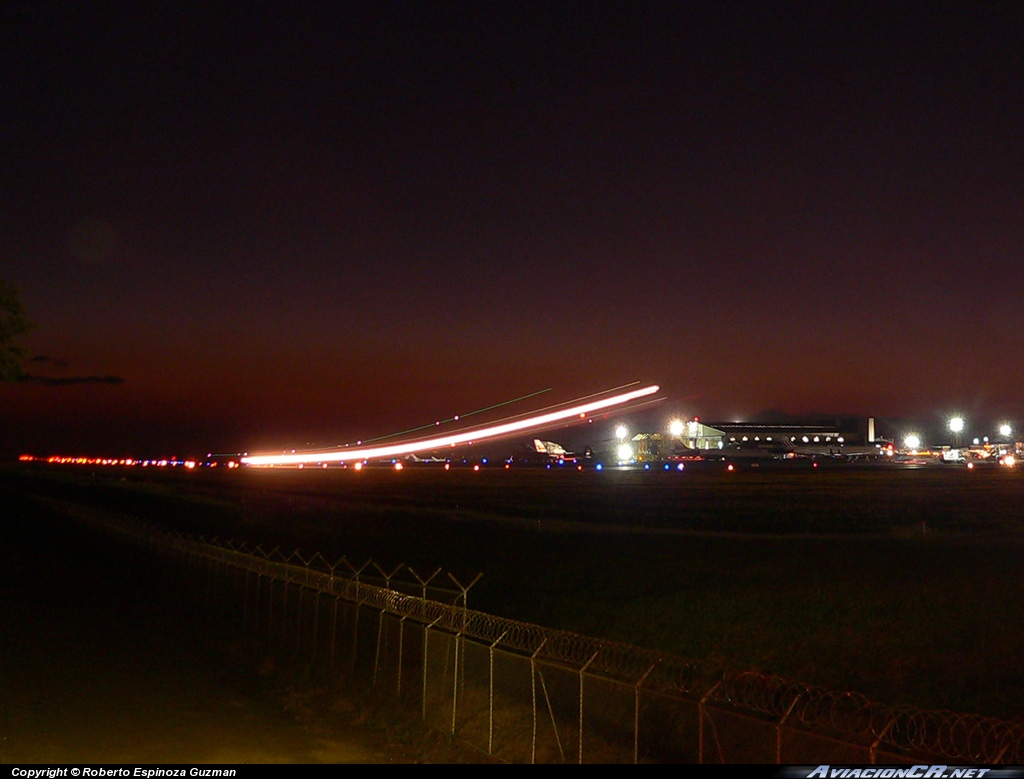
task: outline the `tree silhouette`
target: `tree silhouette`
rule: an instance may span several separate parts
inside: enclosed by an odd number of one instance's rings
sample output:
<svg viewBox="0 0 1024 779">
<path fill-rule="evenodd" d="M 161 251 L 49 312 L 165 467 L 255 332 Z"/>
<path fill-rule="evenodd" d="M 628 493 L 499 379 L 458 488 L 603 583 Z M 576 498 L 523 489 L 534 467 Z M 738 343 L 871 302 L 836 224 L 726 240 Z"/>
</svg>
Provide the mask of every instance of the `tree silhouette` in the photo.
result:
<svg viewBox="0 0 1024 779">
<path fill-rule="evenodd" d="M 27 355 L 27 350 L 15 343 L 16 338 L 32 329 L 33 325 L 25 316 L 19 289 L 12 283 L 0 278 L 0 381 L 18 380 L 25 377 L 23 362 Z"/>
</svg>

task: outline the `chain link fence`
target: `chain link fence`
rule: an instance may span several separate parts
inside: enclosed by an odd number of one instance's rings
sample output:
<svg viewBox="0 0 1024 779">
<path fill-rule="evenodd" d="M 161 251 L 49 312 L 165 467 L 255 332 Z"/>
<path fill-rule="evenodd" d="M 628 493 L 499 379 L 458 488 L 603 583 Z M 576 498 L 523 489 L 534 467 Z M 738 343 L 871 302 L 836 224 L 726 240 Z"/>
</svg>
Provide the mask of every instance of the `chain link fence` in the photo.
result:
<svg viewBox="0 0 1024 779">
<path fill-rule="evenodd" d="M 74 518 L 143 545 L 165 563 L 170 583 L 214 621 L 263 646 L 289 652 L 300 662 L 345 682 L 372 688 L 428 724 L 498 760 L 514 763 L 664 763 L 904 764 L 943 761 L 990 764 L 1024 764 L 1024 724 L 946 711 L 926 711 L 882 705 L 851 692 L 836 692 L 757 673 L 732 672 L 666 654 L 502 618 L 468 608 L 471 586 L 436 572 L 424 577 L 404 567 L 387 572 L 372 562 L 359 566 L 323 558 L 173 534 L 138 520 L 63 506 Z"/>
</svg>

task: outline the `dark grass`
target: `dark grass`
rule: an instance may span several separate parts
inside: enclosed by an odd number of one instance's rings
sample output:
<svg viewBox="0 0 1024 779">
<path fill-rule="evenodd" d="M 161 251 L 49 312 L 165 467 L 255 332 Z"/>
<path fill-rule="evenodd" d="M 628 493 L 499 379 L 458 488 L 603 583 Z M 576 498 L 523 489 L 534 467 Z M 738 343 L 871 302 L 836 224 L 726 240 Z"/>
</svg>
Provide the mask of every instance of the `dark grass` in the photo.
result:
<svg viewBox="0 0 1024 779">
<path fill-rule="evenodd" d="M 686 472 L 596 472 L 391 470 L 343 471 L 246 470 L 230 473 L 153 472 L 21 467 L 2 472 L 26 490 L 143 517 L 184 532 L 347 559 L 358 565 L 371 558 L 388 570 L 402 562 L 425 574 L 442 567 L 464 582 L 485 574 L 469 595 L 471 607 L 509 617 L 781 676 L 833 689 L 857 691 L 881 702 L 1023 719 L 1024 655 L 1022 539 L 1024 470 L 939 468 L 908 470 L 878 467 Z"/>
</svg>

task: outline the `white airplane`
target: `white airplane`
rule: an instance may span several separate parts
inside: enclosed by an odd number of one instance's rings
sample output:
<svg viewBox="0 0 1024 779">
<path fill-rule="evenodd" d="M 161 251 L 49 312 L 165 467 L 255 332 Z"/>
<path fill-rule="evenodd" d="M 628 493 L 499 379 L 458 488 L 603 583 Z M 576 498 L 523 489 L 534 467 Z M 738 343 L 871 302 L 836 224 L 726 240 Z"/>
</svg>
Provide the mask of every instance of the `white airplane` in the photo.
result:
<svg viewBox="0 0 1024 779">
<path fill-rule="evenodd" d="M 814 458 L 832 458 L 846 460 L 869 459 L 881 459 L 893 456 L 894 448 L 891 442 L 885 441 L 867 445 L 846 445 L 836 442 L 810 444 L 798 443 L 785 439 L 771 441 L 745 442 L 733 442 L 720 449 L 701 450 L 708 459 L 777 459 Z"/>
<path fill-rule="evenodd" d="M 450 461 L 446 458 L 441 457 L 434 455 L 428 455 L 425 457 L 418 456 L 414 453 L 410 453 L 404 457 L 406 462 L 413 463 L 445 463 Z"/>
<path fill-rule="evenodd" d="M 846 445 L 839 443 L 809 444 L 786 442 L 792 447 L 791 451 L 797 456 L 826 457 L 849 460 L 878 460 L 893 457 L 895 453 L 893 442 L 883 440 L 872 444 L 858 445 Z"/>
</svg>

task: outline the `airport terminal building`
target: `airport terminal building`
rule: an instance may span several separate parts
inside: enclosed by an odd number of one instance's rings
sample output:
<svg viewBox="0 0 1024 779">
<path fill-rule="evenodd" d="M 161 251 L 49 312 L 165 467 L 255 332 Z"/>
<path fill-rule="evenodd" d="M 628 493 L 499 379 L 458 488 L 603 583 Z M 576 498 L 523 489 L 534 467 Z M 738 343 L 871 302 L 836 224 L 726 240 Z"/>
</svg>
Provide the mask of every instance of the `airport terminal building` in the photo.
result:
<svg viewBox="0 0 1024 779">
<path fill-rule="evenodd" d="M 726 422 L 705 423 L 696 418 L 685 423 L 679 436 L 657 433 L 640 433 L 632 437 L 630 442 L 638 460 L 653 460 L 697 454 L 703 451 L 720 451 L 740 449 L 763 449 L 768 450 L 807 446 L 819 447 L 826 452 L 833 449 L 837 455 L 846 446 L 861 446 L 875 443 L 874 420 L 834 420 L 830 422 L 800 423 Z"/>
</svg>

